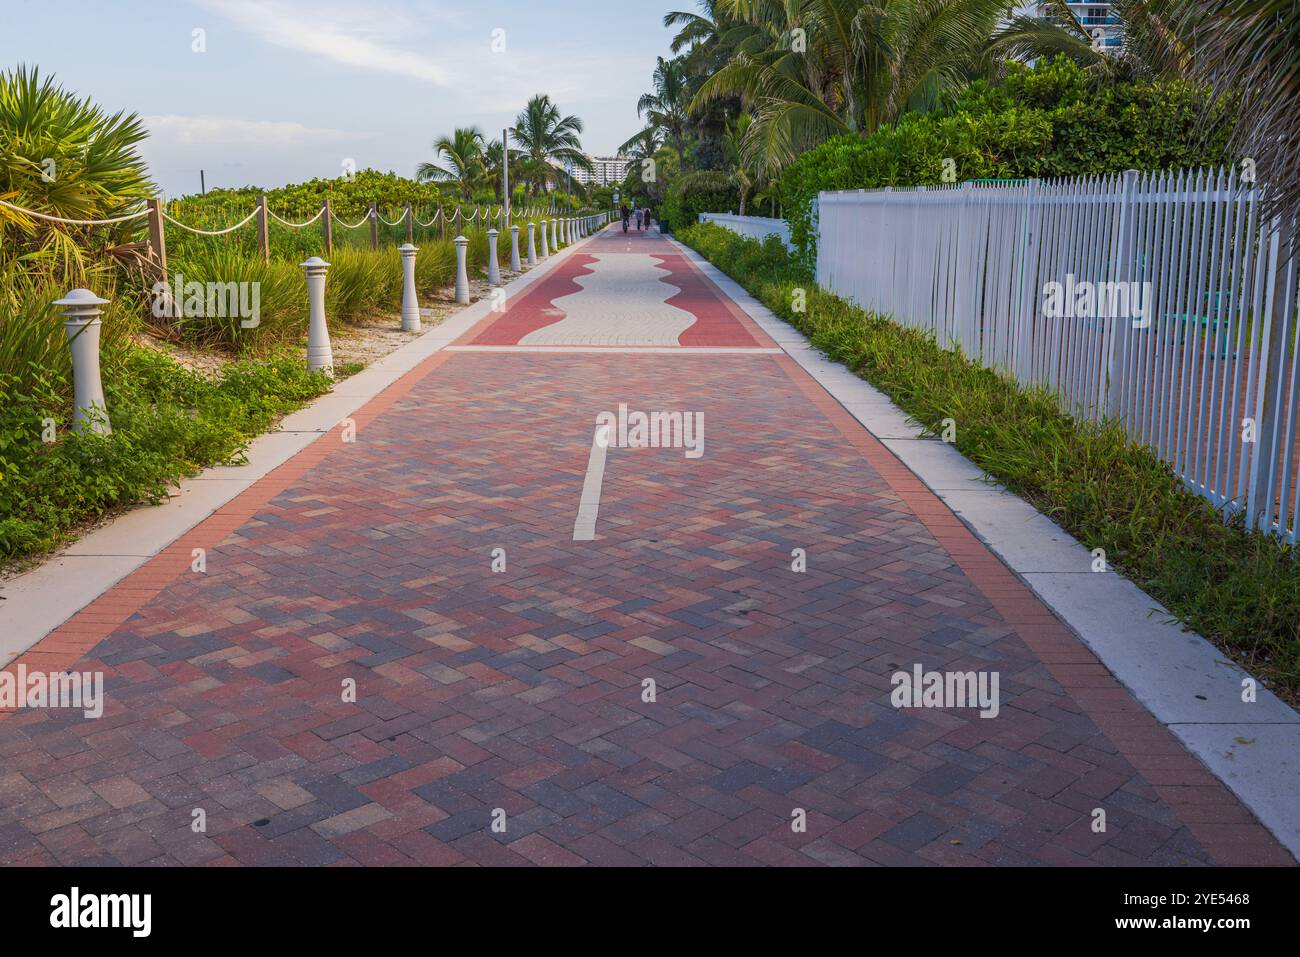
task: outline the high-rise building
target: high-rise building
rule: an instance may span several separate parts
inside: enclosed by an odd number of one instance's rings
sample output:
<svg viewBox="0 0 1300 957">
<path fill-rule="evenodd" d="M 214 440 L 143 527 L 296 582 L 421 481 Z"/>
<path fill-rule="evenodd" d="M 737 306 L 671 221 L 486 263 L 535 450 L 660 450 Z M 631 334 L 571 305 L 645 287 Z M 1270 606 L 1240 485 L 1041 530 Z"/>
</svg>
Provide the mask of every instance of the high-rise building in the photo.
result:
<svg viewBox="0 0 1300 957">
<path fill-rule="evenodd" d="M 1123 47 L 1123 29 L 1120 21 L 1109 2 L 1078 2 L 1067 0 L 1067 7 L 1083 28 L 1093 39 L 1095 44 L 1107 52 L 1116 52 Z M 1013 13 L 1020 15 L 1040 16 L 1051 20 L 1052 16 L 1037 0 L 1027 0 L 1015 6 Z"/>
<path fill-rule="evenodd" d="M 622 182 L 625 178 L 629 167 L 633 161 L 630 157 L 624 156 L 593 157 L 593 163 L 595 170 L 594 181 L 600 185 L 606 186 Z"/>
<path fill-rule="evenodd" d="M 575 164 L 572 174 L 574 181 L 585 185 L 607 186 L 622 182 L 632 161 L 629 156 L 588 156 L 593 168 L 589 172 Z M 557 167 L 563 169 L 565 164 L 555 163 Z"/>
</svg>

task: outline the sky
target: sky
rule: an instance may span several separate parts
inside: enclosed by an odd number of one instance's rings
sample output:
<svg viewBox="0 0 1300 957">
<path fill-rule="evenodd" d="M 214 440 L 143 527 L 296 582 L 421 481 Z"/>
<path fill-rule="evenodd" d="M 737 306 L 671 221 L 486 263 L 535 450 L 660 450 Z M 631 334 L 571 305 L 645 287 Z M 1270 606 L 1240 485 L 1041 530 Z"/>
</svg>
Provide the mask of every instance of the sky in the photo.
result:
<svg viewBox="0 0 1300 957">
<path fill-rule="evenodd" d="M 151 132 L 140 150 L 166 196 L 197 192 L 202 168 L 208 187 L 253 185 L 267 188 L 343 173 L 346 163 L 412 176 L 418 163 L 435 160 L 433 141 L 459 126 L 476 125 L 496 139 L 534 93 L 549 93 L 565 114 L 577 114 L 584 122 L 583 146 L 592 155 L 608 155 L 641 128 L 635 102 L 648 88 L 657 55 L 668 56 L 672 32 L 661 25 L 669 9 L 695 9 L 692 0 L 157 0 L 0 0 L 0 70 L 23 63 L 55 75 L 60 84 L 112 111 L 137 112 Z"/>
</svg>

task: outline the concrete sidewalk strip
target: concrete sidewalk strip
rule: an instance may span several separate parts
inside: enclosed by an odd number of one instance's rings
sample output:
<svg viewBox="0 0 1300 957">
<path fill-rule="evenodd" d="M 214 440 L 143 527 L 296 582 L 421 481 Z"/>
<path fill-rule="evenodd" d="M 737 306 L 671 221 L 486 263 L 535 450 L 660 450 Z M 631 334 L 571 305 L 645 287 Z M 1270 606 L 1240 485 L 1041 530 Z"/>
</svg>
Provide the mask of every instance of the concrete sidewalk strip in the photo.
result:
<svg viewBox="0 0 1300 957">
<path fill-rule="evenodd" d="M 1296 857 L 1300 852 L 1300 715 L 1260 685 L 1252 702 L 1243 701 L 1243 684 L 1250 676 L 1205 640 L 1177 624 L 1168 610 L 1115 572 L 1093 573 L 1091 552 L 1031 506 L 999 486 L 949 444 L 920 437 L 919 430 L 883 393 L 817 352 L 804 337 L 695 252 L 682 245 L 683 251 L 836 399 L 853 416 L 948 505 L 1093 651 L 1114 676 L 1241 799 Z"/>
</svg>

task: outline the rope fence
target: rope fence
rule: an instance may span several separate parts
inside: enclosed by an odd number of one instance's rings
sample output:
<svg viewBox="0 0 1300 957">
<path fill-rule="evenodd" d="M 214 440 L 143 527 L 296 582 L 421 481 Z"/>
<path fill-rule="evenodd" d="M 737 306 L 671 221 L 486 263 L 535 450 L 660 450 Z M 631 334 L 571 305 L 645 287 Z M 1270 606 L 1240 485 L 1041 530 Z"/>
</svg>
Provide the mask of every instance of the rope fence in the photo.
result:
<svg viewBox="0 0 1300 957">
<path fill-rule="evenodd" d="M 266 194 L 258 196 L 252 210 L 203 209 L 198 217 L 180 201 L 147 200 L 143 207 L 102 219 L 81 219 L 34 211 L 1 199 L 0 206 L 21 216 L 60 225 L 95 228 L 131 223 L 148 226 L 147 258 L 156 272 L 168 277 L 169 238 L 171 257 L 184 267 L 211 255 L 235 254 L 240 257 L 300 261 L 316 256 L 330 256 L 340 249 L 372 250 L 438 242 L 449 242 L 462 233 L 472 237 L 498 231 L 498 258 L 512 262 L 526 251 L 516 247 L 512 227 L 520 227 L 520 244 L 528 244 L 528 223 L 535 223 L 539 232 L 550 233 L 552 246 L 566 245 L 579 235 L 568 223 L 590 222 L 591 210 L 562 210 L 534 204 L 520 208 L 499 205 L 408 203 L 400 205 L 371 202 L 358 220 L 346 221 L 332 208 L 330 199 L 324 199 L 312 216 L 301 202 L 289 202 L 283 214 L 270 208 Z M 308 218 L 297 220 L 288 218 L 295 213 Z"/>
<path fill-rule="evenodd" d="M 152 211 L 148 208 L 120 216 L 101 220 L 83 220 L 64 218 L 45 214 L 14 205 L 4 200 L 0 200 L 0 205 L 24 215 L 31 216 L 46 221 L 68 225 L 90 226 L 115 224 L 140 218 L 147 215 Z"/>
</svg>

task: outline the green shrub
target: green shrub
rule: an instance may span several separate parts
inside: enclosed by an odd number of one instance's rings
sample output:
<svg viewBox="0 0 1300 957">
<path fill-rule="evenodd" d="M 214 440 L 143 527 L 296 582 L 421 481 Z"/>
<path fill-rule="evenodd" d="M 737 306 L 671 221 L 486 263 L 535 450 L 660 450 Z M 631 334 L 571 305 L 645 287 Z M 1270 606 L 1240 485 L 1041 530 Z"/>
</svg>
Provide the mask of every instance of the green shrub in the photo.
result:
<svg viewBox="0 0 1300 957">
<path fill-rule="evenodd" d="M 330 259 L 331 267 L 327 272 L 326 293 L 326 313 L 332 320 L 341 321 L 362 317 L 382 310 L 400 307 L 402 291 L 402 271 L 400 255 L 394 248 L 376 250 L 362 249 L 335 249 Z"/>
<path fill-rule="evenodd" d="M 102 220 L 125 214 L 153 192 L 146 165 L 136 149 L 148 134 L 137 114 L 109 113 L 90 100 L 56 84 L 51 76 L 42 78 L 37 69 L 20 66 L 0 72 L 0 197 L 24 209 L 74 220 Z M 63 292 L 78 285 L 102 289 L 112 281 L 113 266 L 103 250 L 138 235 L 141 220 L 106 226 L 81 226 L 40 220 L 0 206 L 0 300 L 12 306 L 32 287 L 52 286 Z"/>
<path fill-rule="evenodd" d="M 276 259 L 265 261 L 259 256 L 247 256 L 234 249 L 192 249 L 189 256 L 170 260 L 170 282 L 173 294 L 187 313 L 179 317 L 159 316 L 150 308 L 150 323 L 189 344 L 205 348 L 217 348 L 249 355 L 297 343 L 305 334 L 307 318 L 306 284 L 302 269 L 293 262 Z M 213 316 L 206 295 L 206 285 L 210 283 L 257 283 L 259 312 L 256 326 L 244 329 L 239 315 Z M 190 311 L 189 298 L 181 287 L 195 282 L 205 289 L 201 308 Z"/>
<path fill-rule="evenodd" d="M 0 375 L 0 566 L 38 556 L 59 546 L 76 525 L 117 507 L 162 500 L 177 481 L 211 465 L 237 460 L 252 437 L 266 430 L 275 419 L 328 390 L 330 381 L 321 374 L 307 372 L 301 358 L 281 355 L 262 360 L 231 363 L 217 382 L 210 381 L 152 350 L 132 347 L 106 362 L 104 372 L 106 402 L 114 428 L 110 435 L 72 432 L 67 380 L 54 372 L 33 376 L 20 386 L 12 376 Z M 55 421 L 57 441 L 47 443 L 42 433 L 47 419 Z"/>
<path fill-rule="evenodd" d="M 737 190 L 729 175 L 718 171 L 700 171 L 679 175 L 669 186 L 658 217 L 672 232 L 698 222 L 700 212 L 735 212 L 739 203 Z"/>
<path fill-rule="evenodd" d="M 1154 451 L 1130 443 L 1120 425 L 1082 423 L 1062 413 L 1055 395 L 1022 388 L 1013 380 L 969 362 L 958 353 L 941 349 L 932 337 L 863 310 L 812 285 L 805 267 L 787 258 L 780 242 L 757 243 L 709 223 L 683 229 L 678 236 L 747 288 L 779 316 L 808 336 L 815 347 L 877 386 L 926 429 L 938 433 L 947 417 L 959 423 L 955 444 L 964 455 L 1067 529 L 1088 548 L 1104 548 L 1109 561 L 1181 619 L 1294 701 L 1300 696 L 1300 564 L 1294 550 L 1228 521 L 1205 500 L 1191 493 Z M 795 288 L 805 290 L 806 311 L 794 312 Z"/>
<path fill-rule="evenodd" d="M 252 356 L 302 342 L 306 334 L 308 316 L 305 277 L 298 262 L 243 254 L 236 249 L 194 248 L 187 258 L 172 260 L 171 282 L 258 283 L 259 315 L 256 327 L 243 328 L 240 316 L 186 316 L 181 319 L 151 316 L 150 324 L 190 344 Z M 401 257 L 394 246 L 379 249 L 339 248 L 329 255 L 330 266 L 326 280 L 326 312 L 331 324 L 351 322 L 400 308 L 402 292 Z M 453 242 L 433 240 L 419 247 L 416 259 L 416 287 L 422 295 L 437 292 L 454 281 L 455 255 Z M 472 267 L 486 261 L 487 241 L 485 233 L 472 232 L 468 258 Z M 5 349 L 6 338 L 17 335 L 0 324 L 0 357 Z M 61 357 L 68 350 L 54 338 L 53 354 Z M 502 255 L 508 264 L 508 248 Z"/>
<path fill-rule="evenodd" d="M 416 257 L 415 269 L 417 288 L 421 291 L 435 291 L 446 287 L 454 282 L 456 267 L 455 247 L 451 240 L 432 240 L 420 245 Z"/>
<path fill-rule="evenodd" d="M 29 280 L 20 280 L 0 302 L 0 373 L 20 387 L 29 382 L 36 388 L 38 379 L 52 377 L 62 382 L 71 376 L 71 357 L 61 308 L 51 305 L 68 291 L 48 284 L 34 284 Z M 101 310 L 100 352 L 106 363 L 130 345 L 133 333 L 138 330 L 141 307 L 132 296 L 119 292 L 107 279 L 103 285 L 96 284 L 93 291 L 109 301 Z"/>
<path fill-rule="evenodd" d="M 1204 120 L 1201 93 L 1184 83 L 1126 83 L 1095 89 L 1079 67 L 1061 58 L 1027 67 L 1010 62 L 1007 76 L 999 82 L 976 81 L 960 95 L 953 115 L 906 113 L 897 125 L 882 128 L 867 136 L 839 136 L 804 154 L 781 174 L 782 201 L 800 259 L 807 265 L 815 261 L 816 241 L 813 205 L 819 191 L 933 185 L 943 181 L 944 158 L 952 158 L 957 181 L 980 179 L 1054 178 L 1113 173 L 1131 168 L 1151 170 L 1222 163 L 1229 128 Z"/>
</svg>

